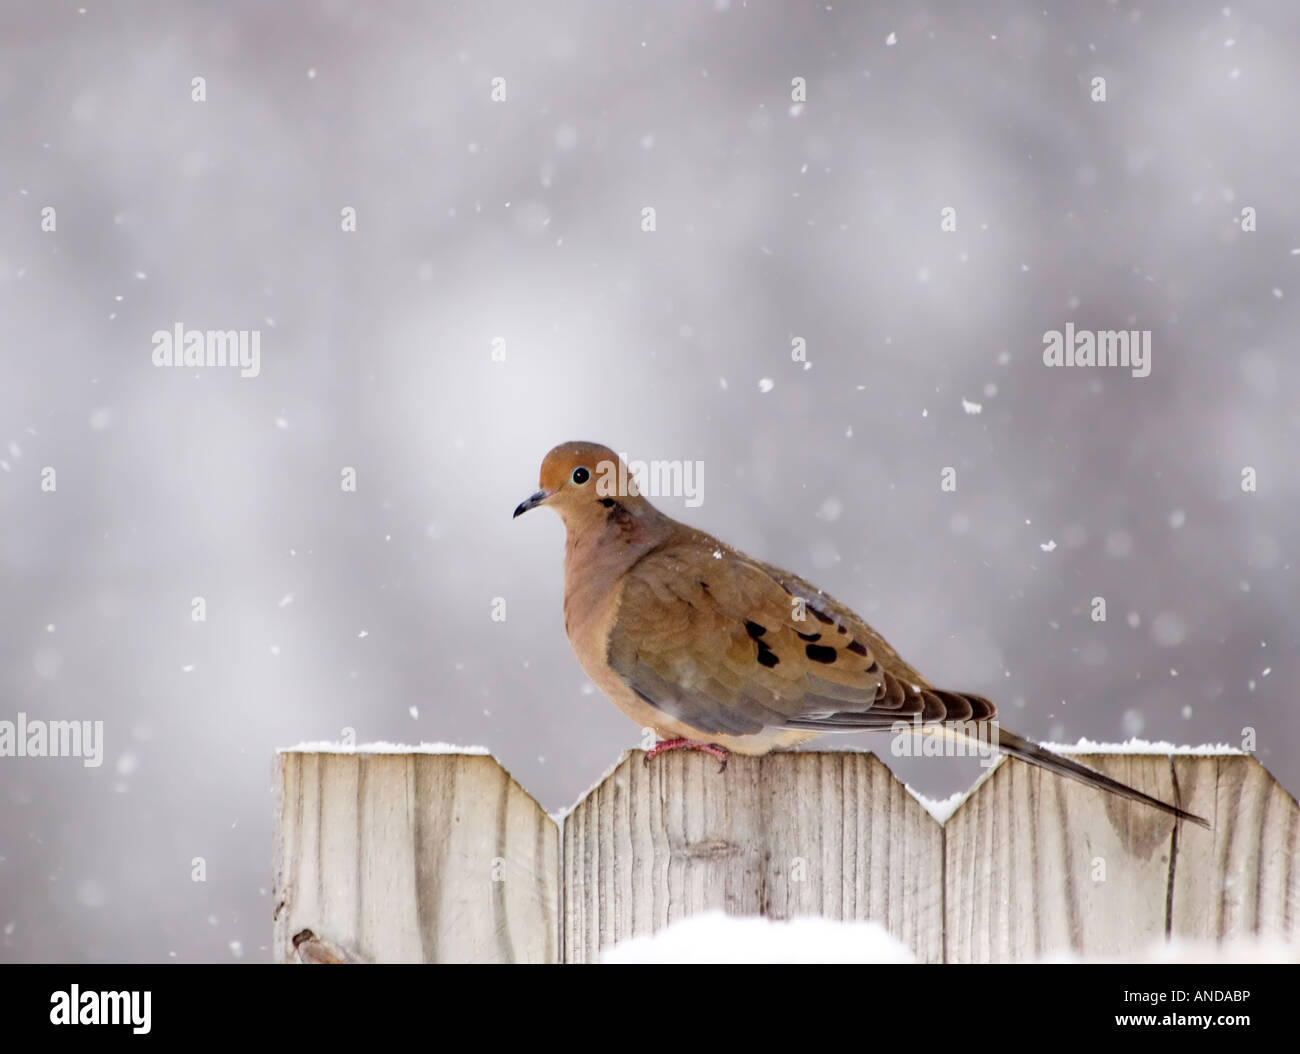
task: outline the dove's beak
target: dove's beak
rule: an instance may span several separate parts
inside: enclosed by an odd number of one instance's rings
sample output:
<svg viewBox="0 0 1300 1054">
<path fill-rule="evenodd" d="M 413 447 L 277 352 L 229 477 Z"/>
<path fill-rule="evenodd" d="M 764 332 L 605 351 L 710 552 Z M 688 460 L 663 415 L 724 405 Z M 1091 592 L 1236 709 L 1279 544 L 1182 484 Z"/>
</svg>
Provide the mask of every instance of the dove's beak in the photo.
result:
<svg viewBox="0 0 1300 1054">
<path fill-rule="evenodd" d="M 517 506 L 513 514 L 512 518 L 516 518 L 520 515 L 542 504 L 553 495 L 554 491 L 550 492 L 543 490 L 539 490 Z"/>
</svg>

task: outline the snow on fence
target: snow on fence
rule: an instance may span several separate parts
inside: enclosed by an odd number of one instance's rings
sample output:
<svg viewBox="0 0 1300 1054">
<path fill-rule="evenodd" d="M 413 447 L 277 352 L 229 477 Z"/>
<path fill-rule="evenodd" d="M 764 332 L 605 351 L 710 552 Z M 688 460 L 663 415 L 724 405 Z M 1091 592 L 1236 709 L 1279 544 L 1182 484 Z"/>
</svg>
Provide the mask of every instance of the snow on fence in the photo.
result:
<svg viewBox="0 0 1300 1054">
<path fill-rule="evenodd" d="M 678 751 L 644 765 L 642 751 L 632 751 L 564 817 L 552 818 L 486 753 L 434 753 L 394 747 L 392 752 L 285 751 L 276 755 L 275 958 L 279 961 L 438 962 L 592 962 L 618 941 L 659 931 L 676 920 L 710 911 L 782 919 L 804 916 L 877 921 L 924 962 L 1016 961 L 1066 952 L 1089 958 L 1126 958 L 1164 936 L 1210 941 L 1252 937 L 1300 942 L 1300 808 L 1255 759 L 1242 755 L 1080 754 L 1085 763 L 1146 792 L 1172 800 L 1212 821 L 1209 831 L 1008 759 L 1001 762 L 941 825 L 874 755 L 848 752 L 790 752 L 755 758 L 733 755 L 724 774 L 709 756 Z"/>
</svg>

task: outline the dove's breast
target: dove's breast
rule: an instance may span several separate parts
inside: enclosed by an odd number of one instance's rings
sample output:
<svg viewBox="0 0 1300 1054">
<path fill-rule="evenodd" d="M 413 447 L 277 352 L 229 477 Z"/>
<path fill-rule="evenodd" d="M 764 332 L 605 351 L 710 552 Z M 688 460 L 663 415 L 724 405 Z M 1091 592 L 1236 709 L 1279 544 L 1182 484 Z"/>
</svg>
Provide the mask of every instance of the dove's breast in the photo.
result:
<svg viewBox="0 0 1300 1054">
<path fill-rule="evenodd" d="M 577 658 L 589 676 L 605 693 L 618 702 L 610 690 L 614 687 L 626 688 L 608 664 L 607 649 L 610 632 L 617 614 L 624 586 L 627 567 L 636 562 L 636 557 L 624 557 L 615 564 L 612 553 L 590 552 L 575 554 L 571 548 L 566 556 L 564 610 L 565 629 Z"/>
<path fill-rule="evenodd" d="M 683 738 L 720 745 L 733 752 L 745 754 L 764 754 L 775 748 L 793 745 L 816 734 L 809 731 L 774 727 L 764 728 L 751 735 L 727 735 L 702 731 L 674 717 L 635 691 L 609 663 L 609 641 L 618 620 L 630 566 L 613 575 L 597 561 L 570 564 L 566 560 L 565 625 L 572 647 L 584 670 L 605 696 L 640 727 L 653 729 L 663 739 Z"/>
</svg>

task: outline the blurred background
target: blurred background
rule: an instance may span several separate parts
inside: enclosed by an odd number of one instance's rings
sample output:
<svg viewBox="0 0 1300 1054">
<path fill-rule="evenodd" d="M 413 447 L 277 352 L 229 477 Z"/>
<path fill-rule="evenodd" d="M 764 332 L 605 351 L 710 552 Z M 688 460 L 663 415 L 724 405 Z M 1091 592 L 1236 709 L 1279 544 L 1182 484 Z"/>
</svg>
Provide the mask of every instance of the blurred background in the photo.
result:
<svg viewBox="0 0 1300 1054">
<path fill-rule="evenodd" d="M 24 3 L 0 2 L 0 569 L 0 719 L 103 720 L 105 760 L 0 758 L 0 960 L 268 961 L 271 929 L 271 760 L 275 747 L 334 739 L 483 743 L 548 810 L 571 805 L 640 733 L 593 689 L 570 652 L 561 621 L 563 529 L 550 511 L 511 521 L 551 445 L 589 438 L 639 458 L 703 462 L 703 505 L 660 498 L 661 508 L 818 584 L 862 614 L 935 683 L 998 699 L 1012 728 L 1036 738 L 1232 743 L 1254 728 L 1259 758 L 1293 795 L 1300 787 L 1298 523 L 1300 423 L 1299 7 L 1289 0 L 1236 3 L 952 3 L 602 2 Z M 1152 373 L 1044 367 L 1043 332 L 1075 327 L 1152 331 Z M 261 331 L 261 372 L 154 367 L 152 333 L 175 328 Z M 974 762 L 890 759 L 886 741 L 859 737 L 919 791 L 942 797 L 975 780 Z"/>
</svg>

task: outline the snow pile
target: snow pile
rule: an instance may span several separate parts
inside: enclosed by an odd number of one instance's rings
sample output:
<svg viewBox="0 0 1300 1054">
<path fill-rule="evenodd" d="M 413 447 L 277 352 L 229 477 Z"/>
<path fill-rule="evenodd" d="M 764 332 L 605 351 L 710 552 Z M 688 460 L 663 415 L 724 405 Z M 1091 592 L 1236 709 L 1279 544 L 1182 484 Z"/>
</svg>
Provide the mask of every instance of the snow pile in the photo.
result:
<svg viewBox="0 0 1300 1054">
<path fill-rule="evenodd" d="M 958 808 L 970 795 L 973 789 L 956 792 L 946 798 L 940 799 L 930 798 L 909 785 L 905 784 L 905 790 L 941 825 L 945 824 Z"/>
<path fill-rule="evenodd" d="M 1180 755 L 1194 756 L 1241 755 L 1246 752 L 1226 744 L 1204 744 L 1197 746 L 1179 745 L 1164 741 L 1152 742 L 1134 738 L 1121 743 L 1107 743 L 1081 738 L 1074 744 L 1041 743 L 1043 747 L 1055 753 L 1066 754 L 1092 753 L 1097 754 Z"/>
<path fill-rule="evenodd" d="M 803 917 L 781 923 L 760 917 L 734 917 L 716 911 L 681 920 L 654 935 L 632 938 L 603 953 L 602 963 L 621 964 L 654 963 L 713 963 L 717 964 L 778 963 L 912 963 L 916 961 L 911 951 L 876 922 L 844 923 L 816 917 Z"/>
<path fill-rule="evenodd" d="M 756 917 L 738 917 L 712 912 L 678 921 L 656 934 L 626 940 L 602 954 L 603 964 L 679 963 L 744 964 L 805 963 L 913 963 L 917 961 L 908 948 L 875 922 L 840 922 L 811 916 L 782 922 Z M 1094 962 L 1129 963 L 1300 963 L 1300 943 L 1289 943 L 1280 938 L 1244 937 L 1218 943 L 1177 938 L 1153 940 L 1129 956 L 1086 958 L 1068 950 L 1039 957 L 1035 961 L 1046 965 Z"/>
</svg>

